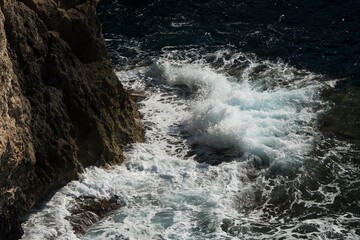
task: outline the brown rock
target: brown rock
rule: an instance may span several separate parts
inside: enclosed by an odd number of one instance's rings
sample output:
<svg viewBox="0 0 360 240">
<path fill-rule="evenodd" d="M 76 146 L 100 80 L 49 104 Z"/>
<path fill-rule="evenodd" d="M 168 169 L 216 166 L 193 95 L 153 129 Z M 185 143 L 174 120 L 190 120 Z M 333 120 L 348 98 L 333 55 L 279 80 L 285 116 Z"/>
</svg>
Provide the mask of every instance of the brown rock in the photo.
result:
<svg viewBox="0 0 360 240">
<path fill-rule="evenodd" d="M 0 174 L 0 239 L 16 239 L 14 229 L 18 220 L 17 216 L 22 217 L 43 197 L 50 191 L 59 187 L 76 178 L 83 168 L 92 165 L 101 166 L 114 163 L 120 163 L 124 160 L 123 147 L 130 142 L 141 141 L 143 135 L 138 113 L 133 100 L 123 88 L 113 72 L 101 33 L 100 26 L 95 13 L 97 0 L 79 0 L 75 1 L 59 0 L 0 0 Z M 18 234 L 22 233 L 20 228 Z"/>
</svg>

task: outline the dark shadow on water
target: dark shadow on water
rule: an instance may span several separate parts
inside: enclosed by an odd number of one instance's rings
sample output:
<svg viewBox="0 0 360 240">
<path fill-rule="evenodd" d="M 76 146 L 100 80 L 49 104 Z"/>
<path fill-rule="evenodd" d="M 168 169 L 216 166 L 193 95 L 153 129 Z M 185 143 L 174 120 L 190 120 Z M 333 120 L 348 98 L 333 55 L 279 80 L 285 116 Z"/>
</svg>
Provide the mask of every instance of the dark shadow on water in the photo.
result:
<svg viewBox="0 0 360 240">
<path fill-rule="evenodd" d="M 46 197 L 39 199 L 38 203 L 31 209 L 29 213 L 25 215 L 25 216 L 22 220 L 23 223 L 29 220 L 30 217 L 35 214 L 42 211 L 46 206 L 48 202 L 52 201 L 51 200 L 54 196 L 61 188 L 60 186 L 59 188 L 55 189 L 46 195 Z"/>
<path fill-rule="evenodd" d="M 336 0 L 328 1 L 324 0 L 314 1 L 310 0 L 276 1 L 259 0 L 249 1 L 237 1 L 233 0 L 221 1 L 207 1 L 195 0 L 190 2 L 183 0 L 155 1 L 115 1 L 105 0 L 100 4 L 99 13 L 105 36 L 121 35 L 142 42 L 141 48 L 147 51 L 159 51 L 166 46 L 180 47 L 189 45 L 210 46 L 232 45 L 245 52 L 254 53 L 261 57 L 273 59 L 280 58 L 299 68 L 304 68 L 314 72 L 321 73 L 331 76 L 344 78 L 359 77 L 360 71 L 360 2 L 352 0 Z"/>
</svg>

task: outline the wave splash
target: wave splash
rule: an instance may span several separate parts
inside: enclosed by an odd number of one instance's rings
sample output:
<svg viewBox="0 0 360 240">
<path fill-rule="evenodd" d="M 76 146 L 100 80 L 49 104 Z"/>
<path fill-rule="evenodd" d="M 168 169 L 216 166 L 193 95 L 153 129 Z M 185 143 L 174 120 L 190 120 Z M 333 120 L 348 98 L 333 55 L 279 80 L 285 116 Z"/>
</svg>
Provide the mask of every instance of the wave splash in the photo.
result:
<svg viewBox="0 0 360 240">
<path fill-rule="evenodd" d="M 281 161 L 292 160 L 300 160 L 311 151 L 314 144 L 314 139 L 317 135 L 316 124 L 319 115 L 325 110 L 318 107 L 322 104 L 319 98 L 319 93 L 322 86 L 316 79 L 316 75 L 310 73 L 306 74 L 306 80 L 296 78 L 295 69 L 290 73 L 294 76 L 286 76 L 288 85 L 265 90 L 258 88 L 258 82 L 251 82 L 248 72 L 256 68 L 256 64 L 252 64 L 239 75 L 235 77 L 214 70 L 204 64 L 182 64 L 161 60 L 156 63 L 157 70 L 170 86 L 185 86 L 196 92 L 196 98 L 190 102 L 191 116 L 185 120 L 185 130 L 191 134 L 195 143 L 217 149 L 229 149 L 243 153 L 250 153 L 265 159 Z M 282 74 L 288 70 L 286 65 L 281 65 L 278 74 Z M 268 80 L 277 81 L 275 79 Z"/>
<path fill-rule="evenodd" d="M 342 236 L 346 229 L 341 222 L 335 226 L 331 225 L 332 218 L 327 217 L 304 220 L 288 220 L 287 211 L 294 211 L 288 214 L 302 216 L 305 205 L 308 210 L 315 204 L 319 208 L 322 204 L 309 199 L 302 199 L 299 187 L 292 189 L 306 180 L 300 180 L 309 176 L 305 169 L 292 181 L 282 176 L 267 179 L 264 175 L 267 170 L 255 168 L 251 155 L 269 159 L 272 166 L 276 162 L 302 161 L 311 150 L 318 133 L 316 129 L 317 118 L 328 106 L 320 100 L 319 93 L 323 85 L 314 74 L 294 69 L 283 64 L 246 61 L 241 67 L 231 61 L 239 62 L 244 56 L 226 58 L 216 56 L 207 61 L 202 58 L 192 62 L 163 57 L 152 65 L 118 72 L 118 76 L 127 87 L 143 93 L 146 97 L 139 103 L 146 130 L 146 143 L 135 144 L 127 149 L 127 163 L 109 170 L 88 168 L 79 181 L 74 181 L 60 190 L 37 212 L 33 213 L 23 225 L 25 230 L 24 239 L 223 239 L 246 238 L 264 239 L 280 237 L 291 238 L 295 237 L 323 238 L 337 234 Z M 127 205 L 89 229 L 85 236 L 75 236 L 66 217 L 70 214 L 68 210 L 79 196 L 109 197 L 113 195 L 119 196 Z M 226 148 L 244 155 L 239 161 L 223 162 L 215 166 L 195 161 L 196 156 L 192 154 L 193 145 L 198 148 L 208 147 L 222 149 Z M 338 193 L 325 191 L 320 188 L 315 193 L 329 197 L 330 204 Z M 303 206 L 299 213 L 286 206 Z M 219 57 L 225 59 L 222 63 L 217 62 Z M 302 231 L 305 227 L 315 231 Z"/>
</svg>

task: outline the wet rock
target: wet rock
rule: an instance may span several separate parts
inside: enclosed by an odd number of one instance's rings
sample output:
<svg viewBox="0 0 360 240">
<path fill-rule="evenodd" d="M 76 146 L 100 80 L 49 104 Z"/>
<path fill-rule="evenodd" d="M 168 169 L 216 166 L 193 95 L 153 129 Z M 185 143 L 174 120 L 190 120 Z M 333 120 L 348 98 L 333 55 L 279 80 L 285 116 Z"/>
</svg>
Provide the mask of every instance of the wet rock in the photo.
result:
<svg viewBox="0 0 360 240">
<path fill-rule="evenodd" d="M 110 214 L 111 213 L 121 207 L 125 206 L 125 202 L 117 196 L 113 196 L 107 199 L 103 198 L 99 199 L 94 197 L 81 197 L 76 199 L 74 205 L 70 210 L 71 216 L 65 218 L 70 221 L 74 231 L 77 235 L 81 235 L 85 234 L 87 229 L 91 226 Z"/>
<path fill-rule="evenodd" d="M 0 0 L 0 174 L 0 212 L 2 217 L 0 232 L 1 239 L 17 239 L 13 232 L 21 233 L 21 228 L 16 224 L 34 205 L 51 191 L 74 179 L 88 166 L 94 165 L 99 166 L 123 163 L 123 147 L 129 143 L 142 140 L 143 132 L 134 100 L 122 87 L 113 70 L 106 50 L 99 23 L 95 12 L 98 0 Z M 10 209 L 16 209 L 16 214 Z"/>
<path fill-rule="evenodd" d="M 0 213 L 0 239 L 20 239 L 23 234 L 24 233 L 21 227 L 21 223 L 20 223 L 17 210 L 14 206 L 3 206 Z"/>
</svg>

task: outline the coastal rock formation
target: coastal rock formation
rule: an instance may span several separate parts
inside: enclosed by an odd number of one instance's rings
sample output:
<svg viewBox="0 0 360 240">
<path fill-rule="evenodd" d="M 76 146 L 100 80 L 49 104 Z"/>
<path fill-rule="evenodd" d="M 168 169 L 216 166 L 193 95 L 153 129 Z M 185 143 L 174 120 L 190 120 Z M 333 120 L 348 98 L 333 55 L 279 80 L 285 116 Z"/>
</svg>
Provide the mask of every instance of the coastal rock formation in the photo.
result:
<svg viewBox="0 0 360 240">
<path fill-rule="evenodd" d="M 124 201 L 118 196 L 115 195 L 108 198 L 100 198 L 100 199 L 92 197 L 83 197 L 77 198 L 73 204 L 70 210 L 71 215 L 67 218 L 70 222 L 73 227 L 74 232 L 79 236 L 85 234 L 87 229 L 91 226 L 96 223 L 103 218 L 107 216 L 112 212 L 126 205 Z"/>
<path fill-rule="evenodd" d="M 20 220 L 34 205 L 51 191 L 62 186 L 76 177 L 86 167 L 91 165 L 102 166 L 123 161 L 123 147 L 130 142 L 141 141 L 143 135 L 138 113 L 133 100 L 123 88 L 114 73 L 105 47 L 96 13 L 97 0 L 0 0 L 0 166 L 0 239 L 17 239 L 22 235 Z"/>
</svg>

